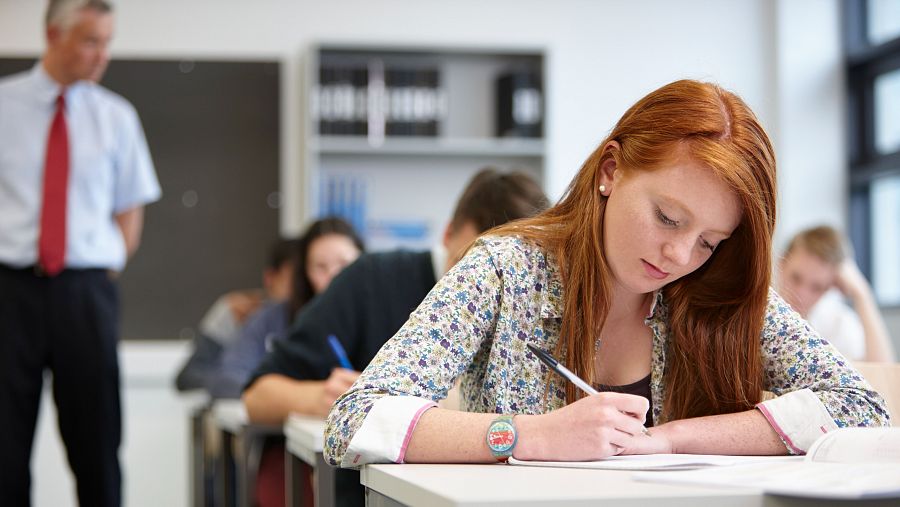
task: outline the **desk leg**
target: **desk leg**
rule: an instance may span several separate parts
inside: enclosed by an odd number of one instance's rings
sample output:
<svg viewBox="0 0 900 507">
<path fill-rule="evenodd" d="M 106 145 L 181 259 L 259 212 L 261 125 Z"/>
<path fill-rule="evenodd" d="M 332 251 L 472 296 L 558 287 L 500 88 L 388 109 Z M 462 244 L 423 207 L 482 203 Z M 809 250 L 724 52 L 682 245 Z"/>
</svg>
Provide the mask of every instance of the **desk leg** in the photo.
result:
<svg viewBox="0 0 900 507">
<path fill-rule="evenodd" d="M 315 478 L 315 507 L 335 507 L 335 469 L 326 463 L 322 453 L 316 453 Z"/>
<path fill-rule="evenodd" d="M 285 493 L 286 507 L 307 507 L 305 502 L 307 482 L 306 478 L 305 463 L 292 453 L 285 448 Z"/>
<path fill-rule="evenodd" d="M 241 442 L 240 446 L 241 452 L 239 463 L 240 468 L 238 490 L 240 491 L 241 507 L 251 507 L 255 505 L 259 473 L 267 443 L 271 441 L 272 445 L 282 445 L 283 438 L 277 436 L 266 430 L 261 431 L 252 425 L 243 429 L 241 433 Z"/>
<path fill-rule="evenodd" d="M 191 416 L 191 459 L 192 481 L 192 499 L 194 507 L 206 507 L 206 456 L 204 428 L 206 409 L 196 409 Z"/>
<path fill-rule="evenodd" d="M 366 488 L 366 507 L 406 507 L 405 505 L 374 490 Z"/>
<path fill-rule="evenodd" d="M 238 462 L 239 471 L 238 474 L 238 497 L 240 500 L 239 507 L 251 507 L 255 504 L 256 481 L 260 463 L 265 444 L 265 437 L 245 429 L 242 433 L 240 439 L 240 454 Z"/>
<path fill-rule="evenodd" d="M 219 461 L 219 499 L 215 504 L 224 507 L 235 507 L 235 459 L 233 446 L 234 444 L 234 435 L 227 431 L 221 430 L 221 455 Z"/>
</svg>

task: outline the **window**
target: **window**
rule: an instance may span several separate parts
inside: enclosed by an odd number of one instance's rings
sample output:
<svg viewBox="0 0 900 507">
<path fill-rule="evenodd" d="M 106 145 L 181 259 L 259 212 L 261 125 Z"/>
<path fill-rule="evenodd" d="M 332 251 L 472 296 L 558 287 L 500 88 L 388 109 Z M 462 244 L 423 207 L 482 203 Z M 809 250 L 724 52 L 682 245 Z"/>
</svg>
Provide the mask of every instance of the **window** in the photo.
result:
<svg viewBox="0 0 900 507">
<path fill-rule="evenodd" d="M 868 5 L 868 14 L 866 22 L 867 37 L 869 42 L 874 45 L 878 45 L 900 36 L 900 3 L 896 0 L 869 0 Z"/>
<path fill-rule="evenodd" d="M 873 280 L 873 287 L 880 300 L 889 304 L 897 304 L 900 300 L 900 251 L 900 176 L 896 176 L 874 179 L 871 184 L 871 203 L 872 231 L 890 231 L 886 234 L 874 233 L 873 243 L 875 247 L 872 252 L 872 272 L 878 274 Z"/>
<path fill-rule="evenodd" d="M 872 282 L 880 305 L 900 306 L 900 0 L 844 0 L 844 18 L 847 84 L 848 140 L 850 197 L 850 234 L 860 266 Z"/>
<path fill-rule="evenodd" d="M 900 69 L 877 76 L 874 81 L 874 122 L 875 146 L 877 154 L 889 154 L 900 149 Z"/>
</svg>

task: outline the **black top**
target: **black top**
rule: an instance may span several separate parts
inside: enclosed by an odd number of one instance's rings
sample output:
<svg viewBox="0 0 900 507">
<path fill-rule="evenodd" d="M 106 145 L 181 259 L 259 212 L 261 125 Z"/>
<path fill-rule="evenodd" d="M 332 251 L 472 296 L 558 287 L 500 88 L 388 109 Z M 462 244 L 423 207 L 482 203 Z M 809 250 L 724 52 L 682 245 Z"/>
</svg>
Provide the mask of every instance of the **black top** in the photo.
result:
<svg viewBox="0 0 900 507">
<path fill-rule="evenodd" d="M 343 345 L 354 368 L 360 371 L 365 368 L 386 341 L 396 333 L 436 283 L 432 260 L 430 252 L 395 251 L 384 253 L 364 254 L 334 278 L 327 289 L 303 307 L 285 338 L 274 341 L 272 350 L 268 353 L 252 375 L 245 389 L 262 376 L 268 374 L 280 374 L 299 380 L 325 380 L 339 363 L 327 340 L 329 335 L 335 335 Z M 358 471 L 338 469 L 335 476 L 336 502 L 337 507 L 362 507 L 366 502 Z"/>
<path fill-rule="evenodd" d="M 599 384 L 594 387 L 601 392 L 613 392 L 629 394 L 645 397 L 649 402 L 652 407 L 651 388 L 651 378 L 649 374 L 647 376 L 633 383 L 620 386 L 611 386 Z M 653 427 L 653 422 L 652 417 L 647 417 L 645 427 Z"/>
<path fill-rule="evenodd" d="M 436 283 L 430 252 L 393 252 L 365 254 L 334 278 L 328 289 L 304 306 L 284 339 L 275 341 L 271 352 L 265 357 L 248 382 L 247 387 L 261 376 L 274 373 L 300 380 L 325 380 L 339 363 L 327 340 L 328 335 L 335 335 L 344 347 L 354 368 L 360 371 L 365 368 L 386 341 L 396 333 Z"/>
</svg>

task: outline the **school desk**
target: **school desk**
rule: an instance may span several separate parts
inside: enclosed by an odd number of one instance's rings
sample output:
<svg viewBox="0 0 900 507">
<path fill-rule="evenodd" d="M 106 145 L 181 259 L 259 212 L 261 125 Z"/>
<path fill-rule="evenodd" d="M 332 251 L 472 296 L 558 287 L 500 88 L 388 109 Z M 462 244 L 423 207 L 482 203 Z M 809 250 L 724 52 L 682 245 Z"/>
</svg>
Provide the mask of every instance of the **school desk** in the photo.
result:
<svg viewBox="0 0 900 507">
<path fill-rule="evenodd" d="M 685 507 L 707 506 L 726 507 L 843 507 L 855 506 L 876 507 L 897 506 L 897 499 L 889 499 L 848 502 L 769 495 L 750 489 L 716 488 L 632 481 L 630 471 L 547 468 L 506 465 L 405 465 L 366 465 L 361 472 L 361 480 L 367 490 L 367 507 L 425 506 L 432 507 L 480 507 L 499 506 L 534 507 L 538 506 L 569 507 L 603 506 L 632 507 L 644 506 Z"/>
<path fill-rule="evenodd" d="M 313 473 L 313 495 L 316 507 L 333 507 L 335 503 L 335 470 L 325 462 L 322 452 L 325 422 L 321 419 L 291 414 L 285 423 L 283 429 L 286 441 L 286 490 L 287 506 L 298 507 L 302 505 L 306 483 L 300 472 L 306 466 L 310 467 Z"/>
</svg>

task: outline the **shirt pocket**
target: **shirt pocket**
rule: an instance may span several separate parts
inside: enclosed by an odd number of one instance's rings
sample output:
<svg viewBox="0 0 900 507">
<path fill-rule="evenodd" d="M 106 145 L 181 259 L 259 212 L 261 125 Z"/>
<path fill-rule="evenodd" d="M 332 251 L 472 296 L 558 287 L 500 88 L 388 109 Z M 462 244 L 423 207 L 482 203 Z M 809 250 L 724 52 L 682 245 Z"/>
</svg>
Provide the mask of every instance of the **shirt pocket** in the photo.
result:
<svg viewBox="0 0 900 507">
<path fill-rule="evenodd" d="M 111 210 L 115 178 L 115 159 L 113 142 L 109 135 L 105 135 L 97 130 L 86 128 L 72 134 L 70 145 L 70 191 L 85 197 L 80 203 L 90 207 L 97 206 L 95 211 L 105 213 Z"/>
</svg>

